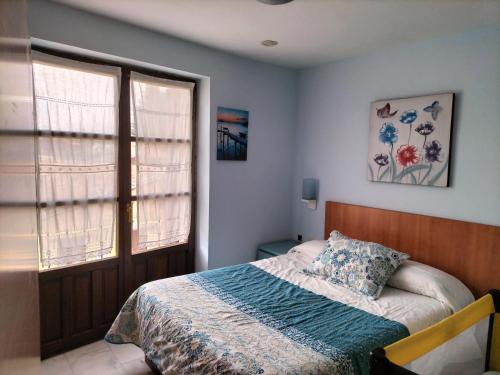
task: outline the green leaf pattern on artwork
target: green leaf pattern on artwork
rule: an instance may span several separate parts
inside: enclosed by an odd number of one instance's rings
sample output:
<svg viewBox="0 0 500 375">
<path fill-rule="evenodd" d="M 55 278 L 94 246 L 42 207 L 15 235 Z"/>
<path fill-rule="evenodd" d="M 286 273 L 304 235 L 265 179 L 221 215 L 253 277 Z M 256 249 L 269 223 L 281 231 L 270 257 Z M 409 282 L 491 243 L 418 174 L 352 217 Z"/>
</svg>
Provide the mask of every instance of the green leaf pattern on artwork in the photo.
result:
<svg viewBox="0 0 500 375">
<path fill-rule="evenodd" d="M 411 184 L 433 186 L 446 171 L 447 171 L 449 158 L 446 158 L 443 163 L 439 171 L 432 167 L 433 163 L 426 163 L 418 164 L 403 168 L 398 171 L 397 165 L 392 155 L 390 155 L 390 162 L 388 166 L 382 169 L 378 177 L 374 172 L 370 163 L 368 167 L 371 181 L 386 182 L 392 182 L 401 183 L 406 177 L 407 181 L 411 181 Z M 419 174 L 423 174 L 422 178 Z M 436 171 L 436 173 L 431 172 Z"/>
</svg>

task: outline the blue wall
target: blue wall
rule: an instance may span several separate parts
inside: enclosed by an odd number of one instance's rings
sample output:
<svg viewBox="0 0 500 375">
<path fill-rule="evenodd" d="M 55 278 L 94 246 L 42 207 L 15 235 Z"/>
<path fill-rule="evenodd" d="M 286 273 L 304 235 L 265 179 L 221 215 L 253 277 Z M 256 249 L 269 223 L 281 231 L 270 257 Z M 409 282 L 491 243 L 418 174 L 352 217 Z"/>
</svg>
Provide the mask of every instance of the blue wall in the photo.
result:
<svg viewBox="0 0 500 375">
<path fill-rule="evenodd" d="M 246 59 L 120 22 L 88 13 L 45 0 L 31 0 L 28 5 L 30 34 L 36 38 L 129 59 L 202 75 L 201 104 L 199 111 L 198 187 L 197 270 L 250 261 L 255 259 L 256 248 L 259 243 L 287 237 L 291 226 L 291 189 L 293 170 L 293 150 L 296 107 L 296 71 Z M 216 161 L 216 109 L 218 105 L 244 109 L 250 111 L 248 158 L 246 162 Z"/>
<path fill-rule="evenodd" d="M 325 200 L 330 200 L 483 223 L 500 225 L 500 27 L 491 27 L 460 35 L 407 45 L 340 61 L 300 71 L 298 88 L 298 106 L 293 207 L 293 234 L 302 233 L 305 239 L 321 238 L 323 234 Z M 405 97 L 453 90 L 456 94 L 451 173 L 451 188 L 426 187 L 368 182 L 366 176 L 369 110 L 371 101 L 387 98 Z M 302 177 L 317 177 L 320 181 L 318 210 L 310 210 L 299 200 Z"/>
<path fill-rule="evenodd" d="M 491 27 L 459 35 L 402 46 L 299 71 L 279 67 L 250 60 L 43 0 L 30 0 L 29 5 L 30 34 L 37 38 L 196 74 L 201 79 L 198 176 L 199 188 L 197 231 L 197 270 L 253 260 L 257 243 L 304 234 L 304 239 L 321 238 L 324 224 L 324 201 L 331 200 L 484 223 L 500 225 L 500 27 Z M 422 187 L 367 182 L 366 176 L 369 108 L 371 102 L 378 99 L 412 96 L 453 90 L 457 94 L 453 141 L 450 188 Z M 216 109 L 218 105 L 247 109 L 250 115 L 248 162 L 216 162 L 215 138 Z M 302 177 L 316 177 L 320 180 L 318 210 L 309 210 L 300 200 Z"/>
</svg>

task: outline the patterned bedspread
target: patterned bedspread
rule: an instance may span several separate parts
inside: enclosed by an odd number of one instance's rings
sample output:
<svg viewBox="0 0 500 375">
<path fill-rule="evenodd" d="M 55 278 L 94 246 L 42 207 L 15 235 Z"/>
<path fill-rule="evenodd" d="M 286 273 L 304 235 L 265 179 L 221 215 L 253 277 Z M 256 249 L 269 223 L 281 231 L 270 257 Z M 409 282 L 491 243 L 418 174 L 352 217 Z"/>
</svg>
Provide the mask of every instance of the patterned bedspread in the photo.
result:
<svg viewBox="0 0 500 375">
<path fill-rule="evenodd" d="M 105 338 L 110 343 L 133 343 L 141 347 L 149 359 L 166 374 L 368 374 L 368 352 L 378 346 L 384 346 L 408 335 L 408 329 L 402 324 L 311 292 L 273 275 L 251 264 L 243 264 L 149 283 L 142 286 L 130 296 Z"/>
</svg>

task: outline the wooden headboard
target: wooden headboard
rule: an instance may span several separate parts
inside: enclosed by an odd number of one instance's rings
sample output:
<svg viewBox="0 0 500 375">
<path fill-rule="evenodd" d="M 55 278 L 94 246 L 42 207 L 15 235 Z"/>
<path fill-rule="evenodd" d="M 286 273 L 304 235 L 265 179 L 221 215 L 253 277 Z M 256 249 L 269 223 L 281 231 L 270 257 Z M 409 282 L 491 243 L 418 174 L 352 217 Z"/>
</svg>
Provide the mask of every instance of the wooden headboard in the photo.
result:
<svg viewBox="0 0 500 375">
<path fill-rule="evenodd" d="M 367 241 L 377 242 L 392 248 L 403 251 L 411 255 L 411 259 L 436 267 L 456 277 L 469 287 L 476 297 L 483 295 L 492 288 L 500 289 L 500 227 L 428 216 L 348 204 L 332 202 L 326 202 L 325 213 L 325 239 L 329 238 L 329 233 L 333 230 L 337 230 L 351 237 Z"/>
</svg>

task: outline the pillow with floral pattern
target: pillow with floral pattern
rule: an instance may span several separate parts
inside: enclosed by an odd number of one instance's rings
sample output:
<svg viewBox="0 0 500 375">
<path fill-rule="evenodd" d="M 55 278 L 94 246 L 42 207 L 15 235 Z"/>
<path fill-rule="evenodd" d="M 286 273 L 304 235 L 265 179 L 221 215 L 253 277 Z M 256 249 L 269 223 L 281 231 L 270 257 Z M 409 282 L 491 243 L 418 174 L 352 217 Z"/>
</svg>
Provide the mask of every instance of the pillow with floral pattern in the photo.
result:
<svg viewBox="0 0 500 375">
<path fill-rule="evenodd" d="M 333 231 L 330 236 L 325 247 L 308 268 L 304 270 L 306 273 L 324 276 L 329 282 L 342 286 L 373 299 L 377 299 L 386 283 L 394 272 L 404 260 L 408 259 L 410 255 L 389 248 L 377 243 L 356 240 L 348 237 L 337 231 Z"/>
<path fill-rule="evenodd" d="M 335 230 L 330 233 L 330 235 L 325 246 L 320 253 L 307 268 L 303 270 L 305 273 L 315 275 L 322 276 L 326 278 L 332 275 L 334 266 L 332 262 L 330 262 L 330 255 L 333 244 L 336 240 L 351 239 L 340 232 Z"/>
</svg>

